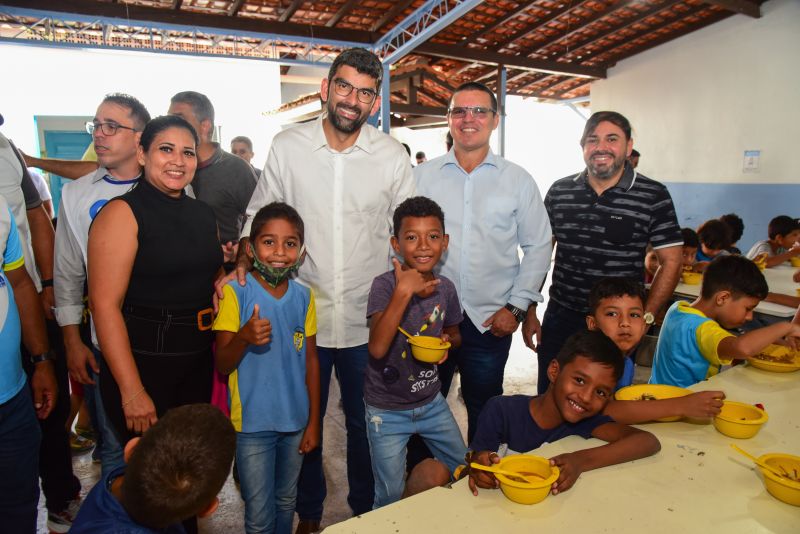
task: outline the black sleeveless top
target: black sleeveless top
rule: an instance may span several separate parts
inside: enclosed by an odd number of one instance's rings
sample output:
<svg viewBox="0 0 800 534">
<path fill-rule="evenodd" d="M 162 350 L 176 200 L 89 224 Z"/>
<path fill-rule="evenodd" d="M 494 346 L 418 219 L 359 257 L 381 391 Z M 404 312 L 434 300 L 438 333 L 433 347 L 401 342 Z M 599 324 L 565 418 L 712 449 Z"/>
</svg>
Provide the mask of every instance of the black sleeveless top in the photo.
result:
<svg viewBox="0 0 800 534">
<path fill-rule="evenodd" d="M 223 262 L 223 257 L 217 234 L 217 227 L 214 212 L 207 204 L 189 197 L 183 191 L 180 198 L 173 198 L 161 192 L 142 178 L 135 188 L 118 198 L 129 205 L 138 223 L 138 247 L 125 300 L 126 305 L 175 310 L 201 309 L 211 305 L 215 277 Z"/>
</svg>

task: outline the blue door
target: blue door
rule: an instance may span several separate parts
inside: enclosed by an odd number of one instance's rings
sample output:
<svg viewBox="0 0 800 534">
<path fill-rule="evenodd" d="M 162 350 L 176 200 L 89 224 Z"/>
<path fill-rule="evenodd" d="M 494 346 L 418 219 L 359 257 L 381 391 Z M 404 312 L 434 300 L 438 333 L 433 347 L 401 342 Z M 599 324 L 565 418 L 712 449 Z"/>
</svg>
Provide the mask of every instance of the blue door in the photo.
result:
<svg viewBox="0 0 800 534">
<path fill-rule="evenodd" d="M 45 149 L 48 158 L 80 160 L 92 140 L 92 136 L 84 131 L 44 131 Z M 65 179 L 52 173 L 50 182 L 53 206 L 54 211 L 57 215 L 60 202 L 61 190 Z"/>
</svg>

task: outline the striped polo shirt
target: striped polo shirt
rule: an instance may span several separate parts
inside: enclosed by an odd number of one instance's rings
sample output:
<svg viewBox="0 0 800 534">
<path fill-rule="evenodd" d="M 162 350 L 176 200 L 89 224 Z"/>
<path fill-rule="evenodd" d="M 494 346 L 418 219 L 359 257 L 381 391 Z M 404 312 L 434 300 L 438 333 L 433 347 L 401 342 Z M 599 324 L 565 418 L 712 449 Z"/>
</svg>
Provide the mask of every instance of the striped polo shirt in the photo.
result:
<svg viewBox="0 0 800 534">
<path fill-rule="evenodd" d="M 647 244 L 651 242 L 655 249 L 681 245 L 683 241 L 671 196 L 665 186 L 636 172 L 626 162 L 622 177 L 616 185 L 597 195 L 587 181 L 586 170 L 578 174 L 560 179 L 552 185 L 544 200 L 557 246 L 550 293 L 551 298 L 567 308 L 584 313 L 588 312 L 588 295 L 594 283 L 601 278 L 613 276 L 644 280 L 644 260 Z"/>
</svg>

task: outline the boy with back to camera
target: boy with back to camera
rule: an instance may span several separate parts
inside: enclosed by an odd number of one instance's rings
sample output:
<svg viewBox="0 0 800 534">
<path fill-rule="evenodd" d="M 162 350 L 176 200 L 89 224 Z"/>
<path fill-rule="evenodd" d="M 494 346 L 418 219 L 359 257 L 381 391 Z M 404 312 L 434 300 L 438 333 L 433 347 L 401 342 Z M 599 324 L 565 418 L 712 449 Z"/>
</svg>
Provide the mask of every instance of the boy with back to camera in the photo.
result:
<svg viewBox="0 0 800 534">
<path fill-rule="evenodd" d="M 438 367 L 446 359 L 447 354 L 436 364 L 420 362 L 413 357 L 408 339 L 397 330 L 401 327 L 413 336 L 420 335 L 439 337 L 456 347 L 460 345 L 459 324 L 463 318 L 455 288 L 450 280 L 432 272 L 448 245 L 448 237 L 444 230 L 444 215 L 437 203 L 425 197 L 412 197 L 401 203 L 394 212 L 391 245 L 397 255 L 403 257 L 403 264 L 393 258 L 394 269 L 375 278 L 370 291 L 367 312 L 370 327 L 369 348 L 370 358 L 365 376 L 365 397 L 368 435 L 375 481 L 375 509 L 396 501 L 403 495 L 407 443 L 412 434 L 419 434 L 438 460 L 452 473 L 462 461 L 466 450 L 460 430 L 440 390 Z"/>
<path fill-rule="evenodd" d="M 118 534 L 180 534 L 186 532 L 180 522 L 194 516 L 207 517 L 215 511 L 219 503 L 217 495 L 229 475 L 235 449 L 235 432 L 229 420 L 216 408 L 208 404 L 191 404 L 172 409 L 142 436 L 129 441 L 124 450 L 127 467 L 117 468 L 96 484 L 87 496 L 69 532 L 76 534 L 105 534 L 111 532 Z"/>
<path fill-rule="evenodd" d="M 800 335 L 800 325 L 783 322 L 750 331 L 738 337 L 727 330 L 739 327 L 753 318 L 753 310 L 768 293 L 767 283 L 763 275 L 753 262 L 741 256 L 730 255 L 717 258 L 711 262 L 705 272 L 699 297 L 691 303 L 679 301 L 672 305 L 666 315 L 658 341 L 650 383 L 686 387 L 718 373 L 721 365 L 750 358 L 770 344 L 789 336 L 789 343 L 795 343 Z"/>
<path fill-rule="evenodd" d="M 785 215 L 774 217 L 770 222 L 768 228 L 769 239 L 755 243 L 746 256 L 753 261 L 756 257 L 766 254 L 766 268 L 772 268 L 800 255 L 800 224 L 797 220 Z"/>
<path fill-rule="evenodd" d="M 647 329 L 644 310 L 645 295 L 642 284 L 632 279 L 620 278 L 605 278 L 598 281 L 591 290 L 589 299 L 590 315 L 586 317 L 588 330 L 600 330 L 614 342 L 625 358 L 625 372 L 622 379 L 617 383 L 617 388 L 632 384 L 634 366 L 633 359 L 637 348 Z M 707 418 L 719 414 L 725 394 L 721 391 L 704 391 L 672 399 L 654 400 L 621 401 L 613 400 L 609 402 L 603 413 L 610 416 L 617 422 L 628 424 L 638 424 L 666 417 Z"/>
<path fill-rule="evenodd" d="M 593 437 L 606 441 L 606 445 L 559 455 L 549 461 L 560 468 L 560 475 L 550 491 L 556 494 L 570 489 L 582 472 L 650 456 L 660 450 L 660 443 L 653 434 L 616 422 L 602 412 L 613 395 L 615 384 L 622 374 L 624 367 L 620 351 L 610 339 L 601 332 L 583 331 L 572 335 L 546 370 L 551 383 L 544 394 L 534 397 L 522 395 L 492 397 L 480 415 L 476 434 L 470 445 L 467 461 L 490 465 L 500 461 L 497 451 L 501 444 L 507 444 L 509 450 L 525 452 L 535 449 L 547 442 L 553 442 L 571 435 L 578 435 L 587 439 Z M 500 485 L 493 474 L 472 469 L 469 474 L 469 488 L 477 496 L 477 488 L 496 488 Z"/>
<path fill-rule="evenodd" d="M 711 260 L 718 256 L 722 256 L 730 254 L 727 250 L 730 246 L 731 242 L 731 230 L 729 226 L 723 222 L 717 219 L 712 219 L 705 222 L 698 228 L 697 233 L 699 241 L 699 247 L 696 254 L 696 261 L 693 270 L 697 272 L 703 272 Z"/>
</svg>

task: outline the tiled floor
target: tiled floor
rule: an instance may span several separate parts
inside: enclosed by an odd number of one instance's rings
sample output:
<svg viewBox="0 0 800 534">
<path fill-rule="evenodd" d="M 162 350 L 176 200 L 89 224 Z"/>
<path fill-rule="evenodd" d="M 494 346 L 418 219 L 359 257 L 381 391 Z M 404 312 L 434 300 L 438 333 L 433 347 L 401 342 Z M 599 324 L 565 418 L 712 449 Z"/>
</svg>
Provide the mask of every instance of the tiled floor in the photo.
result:
<svg viewBox="0 0 800 534">
<path fill-rule="evenodd" d="M 330 397 L 324 428 L 325 455 L 324 464 L 328 487 L 328 492 L 322 526 L 330 525 L 349 518 L 351 513 L 346 501 L 347 489 L 345 453 L 345 437 L 344 416 L 339 405 L 339 389 L 334 379 L 331 386 Z M 506 369 L 504 388 L 506 394 L 534 394 L 537 375 L 536 355 L 524 346 L 521 336 L 518 332 L 514 337 L 510 356 Z M 229 478 L 220 494 L 220 507 L 212 517 L 200 522 L 200 533 L 233 533 L 243 532 L 244 506 L 232 479 Z M 74 457 L 74 472 L 81 480 L 85 494 L 99 478 L 99 465 L 92 464 L 90 454 Z M 448 398 L 448 402 L 464 435 L 466 436 L 466 409 L 457 396 L 458 382 L 456 378 Z M 46 533 L 45 523 L 46 517 L 42 498 L 40 503 L 39 532 Z M 645 381 L 649 375 L 649 368 L 637 367 L 637 382 Z"/>
</svg>

